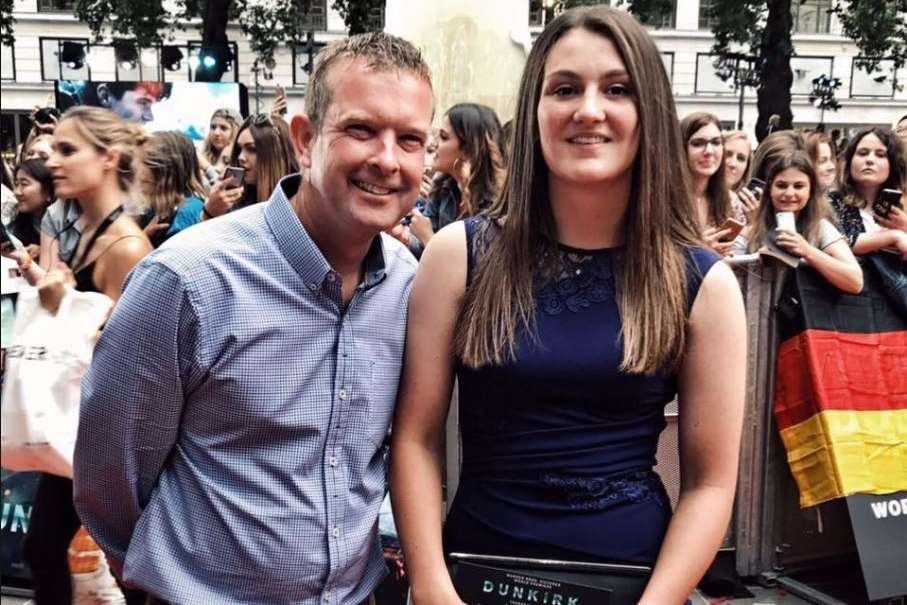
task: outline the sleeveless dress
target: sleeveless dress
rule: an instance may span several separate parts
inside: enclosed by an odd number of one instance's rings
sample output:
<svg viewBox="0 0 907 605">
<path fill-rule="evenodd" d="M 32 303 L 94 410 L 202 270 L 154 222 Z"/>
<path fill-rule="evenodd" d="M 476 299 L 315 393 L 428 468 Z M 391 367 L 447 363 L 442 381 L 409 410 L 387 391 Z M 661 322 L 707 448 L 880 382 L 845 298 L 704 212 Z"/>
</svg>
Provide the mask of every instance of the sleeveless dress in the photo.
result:
<svg viewBox="0 0 907 605">
<path fill-rule="evenodd" d="M 580 250 L 561 245 L 553 266 L 559 267 L 555 277 L 538 279 L 534 295 L 537 340 L 525 333 L 517 336 L 514 362 L 475 369 L 460 364 L 457 368 L 462 456 L 461 480 L 444 529 L 445 551 L 583 561 L 654 564 L 673 511 L 660 478 L 653 471 L 659 435 L 665 426 L 664 408 L 677 394 L 677 376 L 665 370 L 649 377 L 619 371 L 623 348 L 615 290 L 615 274 L 624 249 Z M 497 229 L 495 224 L 480 216 L 465 220 L 469 255 L 469 280 Z M 688 313 L 704 275 L 719 258 L 709 251 L 693 247 L 687 251 Z"/>
</svg>

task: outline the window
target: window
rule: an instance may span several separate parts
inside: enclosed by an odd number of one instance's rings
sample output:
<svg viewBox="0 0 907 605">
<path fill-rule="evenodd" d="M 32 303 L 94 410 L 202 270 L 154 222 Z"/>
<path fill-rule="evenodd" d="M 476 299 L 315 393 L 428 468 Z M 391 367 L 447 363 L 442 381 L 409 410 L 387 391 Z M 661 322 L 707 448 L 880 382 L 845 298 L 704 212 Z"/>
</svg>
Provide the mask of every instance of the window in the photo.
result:
<svg viewBox="0 0 907 605">
<path fill-rule="evenodd" d="M 37 5 L 37 10 L 40 12 L 72 12 L 75 8 L 75 0 L 38 0 Z"/>
<path fill-rule="evenodd" d="M 88 38 L 48 38 L 40 37 L 40 44 L 42 80 L 51 81 L 60 79 L 65 80 L 87 80 L 91 79 Z"/>
<path fill-rule="evenodd" d="M 0 140 L 3 146 L 1 151 L 4 157 L 6 157 L 9 165 L 11 166 L 15 163 L 14 159 L 19 145 L 23 143 L 31 129 L 32 125 L 30 117 L 30 111 L 3 111 L 0 114 Z"/>
<path fill-rule="evenodd" d="M 309 46 L 306 44 L 294 47 L 293 52 L 293 85 L 298 86 L 305 85 L 311 75 L 308 70 L 310 66 Z M 311 58 L 314 62 L 314 58 L 326 44 L 323 42 L 314 41 L 311 50 Z"/>
<path fill-rule="evenodd" d="M 325 31 L 327 28 L 327 16 L 328 12 L 327 5 L 327 0 L 303 0 L 305 15 L 302 20 L 301 29 L 316 31 Z"/>
<path fill-rule="evenodd" d="M 603 1 L 599 0 L 563 0 L 560 2 L 551 2 L 544 0 L 529 0 L 529 23 L 530 27 L 537 26 L 543 26 L 555 18 L 555 5 L 558 5 L 558 10 L 563 10 L 577 6 L 604 5 L 611 5 L 608 0 Z"/>
<path fill-rule="evenodd" d="M 0 79 L 5 80 L 16 80 L 15 63 L 14 50 L 12 46 L 2 45 L 0 48 L 0 70 Z"/>
<path fill-rule="evenodd" d="M 673 74 L 674 52 L 663 52 L 660 53 L 669 81 L 673 82 Z"/>
<path fill-rule="evenodd" d="M 798 33 L 829 33 L 830 29 L 832 0 L 793 0 L 791 3 L 791 9 L 793 24 L 792 31 Z"/>
<path fill-rule="evenodd" d="M 793 76 L 791 91 L 791 95 L 809 95 L 813 89 L 812 81 L 816 78 L 823 75 L 831 77 L 833 73 L 833 57 L 816 57 L 796 56 L 791 58 L 790 63 Z"/>
<path fill-rule="evenodd" d="M 881 97 L 890 98 L 894 97 L 895 83 L 894 60 L 882 60 L 875 71 L 868 73 L 860 57 L 854 57 L 852 63 L 850 97 Z"/>
<path fill-rule="evenodd" d="M 699 17 L 699 30 L 711 30 L 717 19 L 709 15 L 713 5 L 713 0 L 700 0 Z"/>
<path fill-rule="evenodd" d="M 662 14 L 654 16 L 654 17 L 644 24 L 659 29 L 674 29 L 676 23 L 675 18 L 677 6 L 676 0 L 672 0 L 670 9 Z"/>
<path fill-rule="evenodd" d="M 732 78 L 724 81 L 719 77 L 716 71 L 715 63 L 718 57 L 705 53 L 698 53 L 697 58 L 695 84 L 695 92 L 712 94 L 735 93 L 735 88 Z"/>
</svg>

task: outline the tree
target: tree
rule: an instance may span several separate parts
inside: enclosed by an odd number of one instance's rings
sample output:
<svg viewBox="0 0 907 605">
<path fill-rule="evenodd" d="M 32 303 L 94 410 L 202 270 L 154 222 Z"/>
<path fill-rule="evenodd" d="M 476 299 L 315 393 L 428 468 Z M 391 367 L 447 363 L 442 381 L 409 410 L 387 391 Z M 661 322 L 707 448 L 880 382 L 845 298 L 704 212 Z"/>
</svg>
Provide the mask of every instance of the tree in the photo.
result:
<svg viewBox="0 0 907 605">
<path fill-rule="evenodd" d="M 756 127 L 756 136 L 760 141 L 767 134 L 769 117 L 773 115 L 779 116 L 778 128 L 788 128 L 792 126 L 791 95 L 792 74 L 790 60 L 794 53 L 791 35 L 793 26 L 791 4 L 803 0 L 712 0 L 709 15 L 714 24 L 712 30 L 715 37 L 712 53 L 722 58 L 742 50 L 753 57 L 758 81 L 757 91 L 759 115 Z M 843 35 L 855 41 L 863 58 L 861 66 L 869 72 L 878 71 L 882 60 L 892 60 L 896 70 L 907 63 L 907 0 L 838 0 L 832 9 L 842 23 Z M 664 0 L 620 0 L 641 19 L 650 18 L 655 5 L 663 4 Z"/>
<path fill-rule="evenodd" d="M 90 27 L 95 41 L 111 38 L 127 38 L 140 47 L 150 47 L 172 41 L 174 32 L 186 29 L 186 23 L 194 19 L 200 19 L 199 30 L 202 36 L 202 47 L 215 58 L 214 66 L 197 70 L 197 80 L 219 81 L 230 58 L 227 24 L 231 20 L 237 21 L 243 34 L 250 42 L 257 64 L 272 65 L 277 48 L 283 45 L 295 46 L 305 42 L 311 0 L 76 0 L 75 16 Z M 371 10 L 384 7 L 384 0 L 333 0 L 332 5 L 343 16 L 346 26 L 351 34 L 367 31 L 370 25 Z M 0 0 L 0 41 L 11 46 L 14 40 L 12 11 L 14 0 Z"/>
</svg>

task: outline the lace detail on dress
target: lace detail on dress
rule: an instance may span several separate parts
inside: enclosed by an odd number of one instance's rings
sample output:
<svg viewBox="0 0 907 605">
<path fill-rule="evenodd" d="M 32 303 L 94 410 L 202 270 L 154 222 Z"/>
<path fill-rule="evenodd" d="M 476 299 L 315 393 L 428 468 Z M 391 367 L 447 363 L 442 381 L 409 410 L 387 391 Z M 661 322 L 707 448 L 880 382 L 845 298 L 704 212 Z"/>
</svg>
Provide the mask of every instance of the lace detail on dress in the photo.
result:
<svg viewBox="0 0 907 605">
<path fill-rule="evenodd" d="M 574 313 L 595 303 L 601 303 L 614 297 L 614 278 L 612 262 L 613 256 L 610 252 L 604 252 L 591 254 L 565 250 L 559 250 L 559 258 L 555 263 L 557 277 L 545 279 L 537 289 L 537 298 L 540 309 L 548 315 L 557 315 L 567 309 Z M 542 267 L 546 265 L 543 258 Z"/>
<path fill-rule="evenodd" d="M 639 471 L 611 477 L 589 478 L 550 473 L 543 475 L 541 479 L 544 484 L 561 492 L 570 508 L 585 510 L 604 510 L 622 502 L 640 502 L 650 500 L 660 501 L 664 490 L 660 480 L 656 474 L 650 471 Z"/>
</svg>

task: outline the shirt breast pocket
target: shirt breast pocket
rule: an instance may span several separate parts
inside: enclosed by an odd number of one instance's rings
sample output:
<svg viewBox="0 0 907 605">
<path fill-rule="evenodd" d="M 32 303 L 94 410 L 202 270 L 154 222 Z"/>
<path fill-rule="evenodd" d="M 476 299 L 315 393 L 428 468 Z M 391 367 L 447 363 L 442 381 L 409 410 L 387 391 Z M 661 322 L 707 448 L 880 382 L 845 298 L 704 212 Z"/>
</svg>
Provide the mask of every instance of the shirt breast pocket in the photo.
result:
<svg viewBox="0 0 907 605">
<path fill-rule="evenodd" d="M 366 397 L 367 402 L 366 413 L 363 423 L 364 433 L 372 444 L 380 447 L 384 444 L 392 421 L 400 375 L 400 364 L 372 361 L 370 368 L 370 375 Z"/>
</svg>

